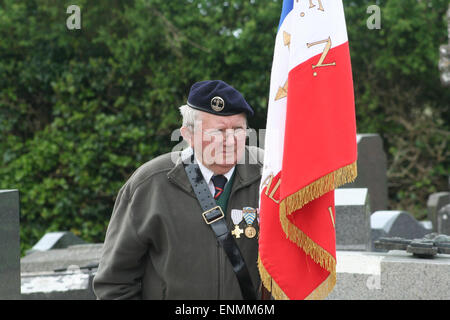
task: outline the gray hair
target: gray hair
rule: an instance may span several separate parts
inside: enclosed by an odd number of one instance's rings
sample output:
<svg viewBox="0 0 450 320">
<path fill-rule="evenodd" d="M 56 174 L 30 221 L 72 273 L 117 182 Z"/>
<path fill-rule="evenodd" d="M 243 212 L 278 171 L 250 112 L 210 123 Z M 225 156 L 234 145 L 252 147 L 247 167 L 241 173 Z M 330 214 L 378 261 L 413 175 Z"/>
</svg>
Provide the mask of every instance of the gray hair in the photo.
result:
<svg viewBox="0 0 450 320">
<path fill-rule="evenodd" d="M 197 119 L 198 121 L 200 111 L 197 110 L 187 105 L 182 105 L 179 109 L 182 116 L 182 126 L 187 127 L 194 128 L 194 124 Z"/>
</svg>

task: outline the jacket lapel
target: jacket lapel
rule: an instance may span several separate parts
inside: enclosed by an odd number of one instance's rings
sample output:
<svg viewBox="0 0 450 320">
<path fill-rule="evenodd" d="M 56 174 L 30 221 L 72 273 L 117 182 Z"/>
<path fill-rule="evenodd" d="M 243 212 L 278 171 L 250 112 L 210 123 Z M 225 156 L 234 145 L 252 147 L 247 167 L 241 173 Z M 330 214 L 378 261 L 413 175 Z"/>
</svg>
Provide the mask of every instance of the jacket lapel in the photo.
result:
<svg viewBox="0 0 450 320">
<path fill-rule="evenodd" d="M 178 152 L 177 158 L 174 168 L 169 171 L 167 175 L 169 180 L 170 181 L 178 186 L 194 197 L 196 197 L 185 171 L 184 165 L 182 160 L 183 156 L 182 157 L 182 152 Z"/>
</svg>

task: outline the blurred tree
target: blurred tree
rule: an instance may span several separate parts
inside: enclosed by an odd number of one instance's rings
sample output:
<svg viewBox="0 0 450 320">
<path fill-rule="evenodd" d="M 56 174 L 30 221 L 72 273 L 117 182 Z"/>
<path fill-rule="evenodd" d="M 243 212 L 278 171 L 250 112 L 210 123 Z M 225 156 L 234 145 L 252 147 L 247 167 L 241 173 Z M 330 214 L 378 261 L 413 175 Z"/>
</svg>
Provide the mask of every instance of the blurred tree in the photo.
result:
<svg viewBox="0 0 450 320">
<path fill-rule="evenodd" d="M 0 177 L 0 188 L 18 188 L 21 192 L 21 244 L 23 253 L 47 231 L 70 230 L 87 241 L 102 242 L 118 190 L 137 167 L 152 158 L 171 149 L 178 141 L 170 141 L 171 132 L 181 125 L 177 107 L 184 103 L 192 82 L 208 79 L 223 79 L 240 90 L 257 112 L 248 125 L 264 129 L 274 43 L 282 0 L 179 0 L 108 0 L 86 1 L 31 0 L 24 2 L 3 0 L 0 5 Z M 373 1 L 344 1 L 353 64 L 358 132 L 379 132 L 384 139 L 390 163 L 389 170 L 391 206 L 411 210 L 419 216 L 429 192 L 444 189 L 449 168 L 448 140 L 450 91 L 440 86 L 437 65 L 439 44 L 446 42 L 445 0 L 376 1 L 381 9 L 381 30 L 368 30 L 366 9 Z M 67 30 L 67 6 L 77 4 L 81 10 L 81 30 Z"/>
<path fill-rule="evenodd" d="M 171 132 L 182 124 L 177 107 L 185 103 L 190 86 L 196 81 L 212 78 L 225 80 L 243 91 L 258 114 L 249 124 L 255 128 L 264 122 L 276 21 L 280 11 L 280 3 L 272 0 L 246 1 L 215 1 L 111 0 L 64 2 L 54 0 L 21 2 L 4 0 L 0 10 L 0 124 L 0 188 L 18 188 L 21 192 L 21 236 L 22 252 L 36 242 L 46 231 L 69 230 L 89 241 L 102 242 L 118 190 L 136 168 L 153 157 L 168 151 L 178 142 L 170 141 Z M 77 4 L 81 10 L 81 30 L 67 30 L 67 6 Z"/>
<path fill-rule="evenodd" d="M 445 19 L 445 13 L 448 7 L 448 0 L 412 0 L 398 1 L 392 0 L 376 1 L 381 9 L 381 30 L 367 30 L 366 20 L 370 15 L 364 12 L 374 1 L 345 1 L 345 6 L 353 68 L 358 132 L 378 132 L 383 137 L 388 158 L 388 173 L 390 208 L 410 211 L 418 218 L 425 218 L 427 196 L 433 192 L 447 190 L 447 181 L 450 170 L 450 122 L 450 90 L 442 86 L 439 80 L 438 62 L 439 58 L 439 45 L 447 40 L 447 23 Z"/>
</svg>

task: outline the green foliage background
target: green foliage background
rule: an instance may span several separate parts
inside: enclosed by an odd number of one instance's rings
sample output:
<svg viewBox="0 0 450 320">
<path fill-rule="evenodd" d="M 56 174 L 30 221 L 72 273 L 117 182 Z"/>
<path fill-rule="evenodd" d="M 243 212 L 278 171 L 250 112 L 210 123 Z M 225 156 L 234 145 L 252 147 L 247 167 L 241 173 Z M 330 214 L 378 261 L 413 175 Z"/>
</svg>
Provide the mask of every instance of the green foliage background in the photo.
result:
<svg viewBox="0 0 450 320">
<path fill-rule="evenodd" d="M 137 167 L 152 158 L 171 149 L 177 142 L 170 141 L 170 134 L 181 125 L 177 107 L 184 103 L 191 84 L 204 79 L 222 79 L 239 89 L 255 109 L 257 116 L 251 119 L 249 125 L 256 129 L 264 128 L 274 42 L 282 1 L 266 0 L 176 0 L 71 0 L 31 0 L 25 1 L 3 0 L 0 8 L 0 189 L 20 189 L 21 201 L 21 252 L 31 247 L 46 231 L 70 230 L 88 242 L 102 242 L 118 190 Z M 386 0 L 376 2 L 381 8 L 381 30 L 369 30 L 365 24 L 369 15 L 365 9 L 375 1 L 344 1 L 353 67 L 358 133 L 381 133 L 389 159 L 390 207 L 408 210 L 422 219 L 428 193 L 445 190 L 449 168 L 449 90 L 440 84 L 438 67 L 439 45 L 447 42 L 447 26 L 444 18 L 447 7 L 446 0 Z M 81 30 L 67 30 L 67 6 L 75 4 L 81 7 Z"/>
</svg>

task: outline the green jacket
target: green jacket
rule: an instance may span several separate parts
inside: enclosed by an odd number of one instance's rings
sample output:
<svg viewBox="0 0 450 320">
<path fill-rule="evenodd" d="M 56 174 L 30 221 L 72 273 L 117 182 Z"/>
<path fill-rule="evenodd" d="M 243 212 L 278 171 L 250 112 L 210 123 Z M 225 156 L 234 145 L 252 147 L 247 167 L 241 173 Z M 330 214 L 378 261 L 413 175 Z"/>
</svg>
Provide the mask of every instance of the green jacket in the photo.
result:
<svg viewBox="0 0 450 320">
<path fill-rule="evenodd" d="M 224 250 L 220 247 L 210 226 L 206 224 L 202 217 L 202 210 L 196 198 L 185 172 L 180 157 L 180 151 L 160 156 L 142 165 L 131 177 L 119 191 L 107 231 L 100 264 L 92 284 L 96 295 L 100 299 L 242 299 L 239 284 Z M 257 208 L 259 203 L 259 188 L 263 155 L 262 149 L 246 148 L 246 164 L 237 164 L 226 214 L 226 219 L 230 230 L 235 229 L 230 215 L 231 209 L 241 209 L 245 207 Z M 248 238 L 243 234 L 236 241 L 247 265 L 256 290 L 260 289 L 260 280 L 257 268 L 258 246 L 258 237 Z M 246 224 L 243 219 L 240 224 L 241 229 L 245 229 Z M 256 219 L 253 225 L 258 230 Z"/>
</svg>

